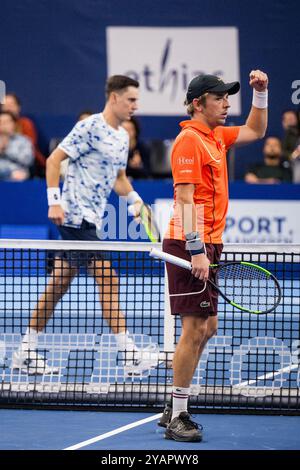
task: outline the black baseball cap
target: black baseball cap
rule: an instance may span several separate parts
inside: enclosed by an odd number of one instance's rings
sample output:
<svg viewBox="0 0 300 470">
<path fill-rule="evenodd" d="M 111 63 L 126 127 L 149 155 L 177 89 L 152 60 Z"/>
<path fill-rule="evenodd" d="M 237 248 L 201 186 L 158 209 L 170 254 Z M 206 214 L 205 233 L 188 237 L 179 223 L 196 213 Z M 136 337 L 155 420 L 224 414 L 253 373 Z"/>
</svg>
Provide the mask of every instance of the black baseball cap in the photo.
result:
<svg viewBox="0 0 300 470">
<path fill-rule="evenodd" d="M 240 89 L 240 83 L 238 82 L 224 83 L 222 79 L 214 75 L 205 74 L 201 74 L 193 78 L 190 83 L 187 91 L 186 98 L 188 105 L 195 99 L 207 92 L 214 93 L 227 93 L 230 95 L 236 94 Z"/>
</svg>

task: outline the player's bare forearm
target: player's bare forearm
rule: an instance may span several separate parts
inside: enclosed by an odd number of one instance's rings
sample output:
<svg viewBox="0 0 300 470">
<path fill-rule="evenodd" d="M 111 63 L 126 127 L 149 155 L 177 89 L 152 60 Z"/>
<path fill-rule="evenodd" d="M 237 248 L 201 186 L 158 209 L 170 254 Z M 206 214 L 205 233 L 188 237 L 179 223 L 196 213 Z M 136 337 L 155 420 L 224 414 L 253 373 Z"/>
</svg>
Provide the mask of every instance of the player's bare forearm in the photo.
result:
<svg viewBox="0 0 300 470">
<path fill-rule="evenodd" d="M 133 188 L 131 184 L 126 175 L 125 170 L 121 170 L 118 175 L 113 188 L 116 193 L 120 196 L 127 196 L 132 190 L 133 192 Z"/>
<path fill-rule="evenodd" d="M 176 187 L 176 200 L 177 210 L 179 210 L 179 217 L 181 218 L 182 222 L 183 231 L 185 235 L 189 234 L 192 232 L 197 232 L 197 213 L 196 208 L 193 197 L 195 188 L 194 184 L 177 184 Z M 192 268 L 192 274 L 201 280 L 207 281 L 209 274 L 209 261 L 205 253 L 204 253 L 191 256 Z"/>
<path fill-rule="evenodd" d="M 264 137 L 267 129 L 268 119 L 268 110 L 267 105 L 264 107 L 257 107 L 253 101 L 253 103 L 250 112 L 246 121 L 245 125 L 240 127 L 239 134 L 236 143 L 238 145 L 243 145 L 248 144 Z M 250 72 L 250 80 L 249 85 L 257 92 L 263 94 L 267 92 L 268 86 L 268 76 L 263 72 L 259 70 L 255 70 Z M 267 96 L 265 99 L 267 104 Z"/>
<path fill-rule="evenodd" d="M 177 184 L 176 187 L 176 203 L 179 217 L 181 221 L 184 234 L 195 232 L 197 229 L 197 218 L 196 209 L 193 198 L 195 189 L 194 184 Z"/>
<path fill-rule="evenodd" d="M 253 132 L 258 140 L 264 137 L 267 129 L 268 117 L 268 112 L 267 108 L 265 109 L 259 109 L 252 106 L 248 117 L 246 122 L 246 126 L 253 131 Z"/>
<path fill-rule="evenodd" d="M 60 168 L 60 163 L 69 156 L 60 149 L 56 148 L 48 158 L 46 164 L 46 179 L 48 188 L 59 188 Z M 49 205 L 48 216 L 51 221 L 57 225 L 62 225 L 64 221 L 64 212 L 59 202 Z"/>
<path fill-rule="evenodd" d="M 120 196 L 128 196 L 128 201 L 129 205 L 128 207 L 128 211 L 131 216 L 137 217 L 140 215 L 141 207 L 143 203 L 141 198 L 134 190 L 131 184 L 126 175 L 125 170 L 120 170 L 117 178 L 114 185 L 114 191 Z M 131 196 L 133 192 L 135 198 L 131 201 L 130 194 Z"/>
<path fill-rule="evenodd" d="M 47 187 L 49 188 L 54 187 L 58 187 L 59 186 L 60 174 L 60 165 L 62 161 L 69 157 L 61 149 L 57 148 L 51 154 L 48 158 L 46 162 L 46 175 Z"/>
</svg>

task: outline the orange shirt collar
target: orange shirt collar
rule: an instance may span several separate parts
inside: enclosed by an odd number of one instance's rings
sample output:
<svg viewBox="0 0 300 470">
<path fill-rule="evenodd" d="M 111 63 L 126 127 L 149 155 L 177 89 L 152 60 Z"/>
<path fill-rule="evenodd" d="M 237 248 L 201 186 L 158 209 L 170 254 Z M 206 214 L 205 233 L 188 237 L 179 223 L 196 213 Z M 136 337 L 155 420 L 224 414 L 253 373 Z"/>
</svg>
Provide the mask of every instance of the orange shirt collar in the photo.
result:
<svg viewBox="0 0 300 470">
<path fill-rule="evenodd" d="M 214 132 L 214 130 L 212 130 L 202 123 L 196 120 L 188 120 L 180 122 L 180 126 L 182 127 L 182 130 L 190 128 L 192 128 L 205 134 L 215 142 L 219 151 L 222 151 L 222 146 L 220 141 L 216 136 Z"/>
<path fill-rule="evenodd" d="M 212 134 L 213 132 L 212 130 L 205 125 L 199 121 L 195 120 L 186 120 L 181 122 L 180 123 L 180 127 L 181 125 L 182 129 L 193 128 L 196 130 L 200 131 L 205 134 Z"/>
</svg>

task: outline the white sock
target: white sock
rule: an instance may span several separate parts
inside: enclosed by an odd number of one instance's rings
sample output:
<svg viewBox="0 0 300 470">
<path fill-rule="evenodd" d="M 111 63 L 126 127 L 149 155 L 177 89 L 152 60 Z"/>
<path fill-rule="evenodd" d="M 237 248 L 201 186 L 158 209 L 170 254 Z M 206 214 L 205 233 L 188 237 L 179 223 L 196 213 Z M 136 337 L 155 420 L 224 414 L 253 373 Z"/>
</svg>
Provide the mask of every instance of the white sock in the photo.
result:
<svg viewBox="0 0 300 470">
<path fill-rule="evenodd" d="M 129 331 L 125 331 L 117 334 L 115 334 L 118 350 L 122 353 L 123 359 L 127 362 L 131 362 L 138 358 L 136 357 L 135 357 L 138 350 L 133 340 L 129 335 Z"/>
<path fill-rule="evenodd" d="M 137 351 L 138 349 L 135 344 L 133 340 L 129 335 L 129 331 L 125 331 L 117 334 L 115 334 L 118 350 L 123 352 L 126 351 Z"/>
<path fill-rule="evenodd" d="M 186 388 L 173 386 L 172 393 L 172 420 L 176 417 L 182 412 L 187 412 L 188 399 L 189 397 L 190 391 L 190 387 Z"/>
<path fill-rule="evenodd" d="M 23 338 L 21 345 L 21 352 L 24 353 L 28 353 L 28 350 L 33 351 L 37 349 L 38 341 L 38 331 L 32 328 L 28 327 Z"/>
</svg>

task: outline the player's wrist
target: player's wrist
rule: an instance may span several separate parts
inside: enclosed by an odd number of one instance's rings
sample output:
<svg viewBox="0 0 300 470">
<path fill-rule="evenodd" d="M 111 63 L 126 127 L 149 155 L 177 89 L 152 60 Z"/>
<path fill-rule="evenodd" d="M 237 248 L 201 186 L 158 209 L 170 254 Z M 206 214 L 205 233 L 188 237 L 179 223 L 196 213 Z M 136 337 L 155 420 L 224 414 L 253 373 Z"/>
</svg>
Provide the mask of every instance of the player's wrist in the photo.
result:
<svg viewBox="0 0 300 470">
<path fill-rule="evenodd" d="M 142 202 L 142 199 L 136 191 L 132 191 L 128 193 L 127 197 L 128 205 L 132 205 L 136 203 L 137 202 Z"/>
<path fill-rule="evenodd" d="M 47 195 L 48 203 L 49 207 L 52 206 L 61 204 L 61 199 L 60 188 L 58 187 L 49 187 L 51 188 L 47 188 Z"/>
<path fill-rule="evenodd" d="M 185 233 L 186 241 L 186 248 L 190 253 L 191 256 L 194 256 L 205 253 L 205 247 L 203 242 L 201 241 L 200 236 L 198 232 L 191 232 L 186 234 Z"/>
<path fill-rule="evenodd" d="M 136 203 L 142 203 L 142 200 L 138 193 L 135 191 L 130 191 L 127 196 L 128 208 L 128 213 L 130 216 L 137 217 L 139 214 L 139 209 L 137 208 Z"/>
<path fill-rule="evenodd" d="M 252 105 L 257 108 L 260 109 L 264 109 L 268 107 L 268 91 L 267 89 L 263 91 L 260 92 L 254 89 L 253 90 L 253 94 Z"/>
</svg>

